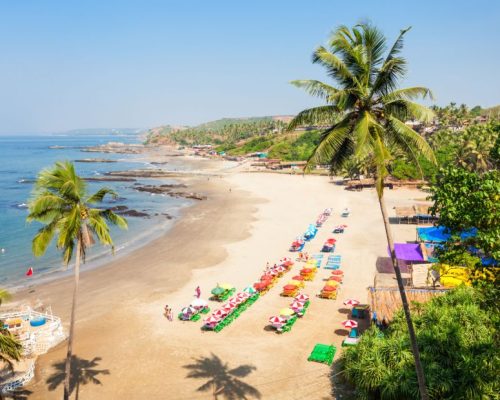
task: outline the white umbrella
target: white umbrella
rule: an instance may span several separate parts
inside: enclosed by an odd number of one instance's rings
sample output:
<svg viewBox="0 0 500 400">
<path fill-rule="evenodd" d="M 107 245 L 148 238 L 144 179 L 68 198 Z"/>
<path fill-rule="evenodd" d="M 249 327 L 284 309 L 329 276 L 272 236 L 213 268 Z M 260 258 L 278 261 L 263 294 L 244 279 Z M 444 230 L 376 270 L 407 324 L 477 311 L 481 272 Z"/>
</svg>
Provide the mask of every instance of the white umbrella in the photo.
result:
<svg viewBox="0 0 500 400">
<path fill-rule="evenodd" d="M 199 298 L 194 298 L 191 302 L 191 304 L 190 305 L 195 308 L 203 308 L 207 306 L 208 305 L 207 301 L 204 300 Z"/>
</svg>

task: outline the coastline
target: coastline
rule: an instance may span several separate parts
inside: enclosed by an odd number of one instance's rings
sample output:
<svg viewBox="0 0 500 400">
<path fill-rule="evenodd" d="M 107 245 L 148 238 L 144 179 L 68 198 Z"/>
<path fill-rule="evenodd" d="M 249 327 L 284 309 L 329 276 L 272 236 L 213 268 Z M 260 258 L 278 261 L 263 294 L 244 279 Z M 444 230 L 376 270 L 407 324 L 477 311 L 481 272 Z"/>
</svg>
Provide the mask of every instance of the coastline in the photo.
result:
<svg viewBox="0 0 500 400">
<path fill-rule="evenodd" d="M 303 362 L 315 343 L 334 343 L 339 350 L 342 335 L 335 333 L 344 314 L 340 313 L 343 297 L 354 297 L 366 302 L 366 287 L 373 283 L 377 258 L 384 255 L 386 247 L 380 215 L 374 191 L 348 192 L 323 177 L 268 174 L 248 174 L 235 169 L 219 178 L 193 179 L 191 184 L 208 194 L 208 199 L 185 209 L 184 214 L 167 234 L 132 253 L 122 260 L 117 259 L 102 267 L 82 273 L 76 325 L 75 354 L 84 361 L 100 357 L 97 369 L 108 370 L 109 374 L 99 376 L 102 385 L 85 385 L 80 388 L 80 397 L 92 399 L 120 398 L 129 399 L 162 399 L 169 392 L 168 398 L 204 398 L 196 389 L 204 382 L 187 378 L 186 365 L 197 359 L 214 354 L 233 368 L 248 363 L 258 369 L 245 382 L 258 388 L 264 398 L 285 399 L 293 393 L 302 398 L 311 391 L 293 379 L 299 374 L 314 379 L 315 394 L 324 397 L 331 396 L 331 386 L 326 367 L 316 364 Z M 337 214 L 347 205 L 353 211 L 347 232 L 339 238 L 338 253 L 343 255 L 346 277 L 340 298 L 334 302 L 314 298 L 322 285 L 322 277 L 317 277 L 306 290 L 313 298 L 307 317 L 289 334 L 280 336 L 266 330 L 267 319 L 289 302 L 279 296 L 281 282 L 231 326 L 219 333 L 201 333 L 201 323 L 169 322 L 161 315 L 166 302 L 176 311 L 189 303 L 196 286 L 200 284 L 203 298 L 217 282 L 230 282 L 240 289 L 255 281 L 268 261 L 273 262 L 288 255 L 288 244 L 308 226 L 325 207 L 334 207 L 334 213 L 314 242 L 315 249 L 330 235 L 331 225 L 342 222 Z M 41 300 L 68 324 L 72 279 L 68 277 L 15 296 L 33 301 Z M 45 383 L 55 372 L 53 364 L 64 359 L 66 347 L 63 343 L 38 359 L 34 381 L 26 388 L 32 392 L 31 399 L 59 399 L 61 387 L 51 392 Z M 395 194 L 397 201 L 419 193 L 400 190 L 390 194 L 389 206 Z M 286 389 L 269 386 L 270 376 L 287 383 Z M 291 275 L 283 278 L 283 284 L 290 279 Z M 397 230 L 404 232 L 406 227 Z"/>
</svg>

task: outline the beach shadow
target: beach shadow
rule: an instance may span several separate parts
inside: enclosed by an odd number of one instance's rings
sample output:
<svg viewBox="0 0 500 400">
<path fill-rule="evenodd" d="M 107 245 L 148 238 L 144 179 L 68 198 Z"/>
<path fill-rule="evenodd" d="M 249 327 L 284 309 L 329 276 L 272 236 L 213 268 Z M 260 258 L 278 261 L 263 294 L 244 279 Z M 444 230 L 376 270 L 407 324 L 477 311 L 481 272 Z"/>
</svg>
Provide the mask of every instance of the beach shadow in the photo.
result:
<svg viewBox="0 0 500 400">
<path fill-rule="evenodd" d="M 96 385 L 102 385 L 102 382 L 98 378 L 99 375 L 109 375 L 110 373 L 108 369 L 97 369 L 102 357 L 95 357 L 91 360 L 85 360 L 73 355 L 71 361 L 70 394 L 75 393 L 75 400 L 78 400 L 79 396 L 79 389 L 81 385 L 93 384 Z M 65 368 L 65 360 L 62 360 L 53 364 L 54 371 L 52 375 L 47 378 L 46 382 L 50 391 L 54 391 L 60 386 L 64 386 Z"/>
<path fill-rule="evenodd" d="M 23 400 L 27 400 L 29 397 L 33 392 L 29 390 L 20 388 L 21 389 L 18 389 L 3 395 L 2 399 Z"/>
<path fill-rule="evenodd" d="M 267 325 L 262 329 L 265 331 L 269 332 L 277 330 L 272 326 L 270 325 Z"/>
<path fill-rule="evenodd" d="M 336 334 L 342 336 L 347 336 L 349 333 L 349 331 L 345 329 L 337 329 L 333 332 Z"/>
<path fill-rule="evenodd" d="M 352 309 L 348 308 L 342 308 L 338 310 L 339 313 L 347 315 L 351 314 Z"/>
<path fill-rule="evenodd" d="M 392 263 L 392 261 L 390 257 L 378 257 L 376 262 L 376 266 L 377 272 L 382 273 L 387 273 L 392 274 L 394 273 L 394 269 Z M 399 260 L 398 264 L 402 273 L 409 273 L 409 269 L 408 265 L 404 262 Z"/>
<path fill-rule="evenodd" d="M 231 400 L 235 400 L 251 398 L 261 399 L 261 393 L 254 387 L 244 382 L 241 378 L 244 378 L 256 370 L 255 366 L 247 364 L 239 366 L 235 368 L 231 368 L 218 357 L 212 353 L 210 357 L 202 357 L 194 359 L 194 364 L 183 365 L 183 368 L 189 370 L 187 378 L 204 379 L 207 381 L 196 389 L 200 392 L 210 392 L 215 400 L 219 396 Z"/>
</svg>

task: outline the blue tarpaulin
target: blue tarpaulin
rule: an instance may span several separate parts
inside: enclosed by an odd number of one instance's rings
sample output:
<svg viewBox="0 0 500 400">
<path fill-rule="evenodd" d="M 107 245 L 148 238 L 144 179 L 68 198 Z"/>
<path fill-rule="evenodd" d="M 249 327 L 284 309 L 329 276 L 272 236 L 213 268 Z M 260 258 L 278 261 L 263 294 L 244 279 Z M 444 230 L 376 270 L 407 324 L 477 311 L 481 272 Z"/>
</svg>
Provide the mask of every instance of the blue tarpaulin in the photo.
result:
<svg viewBox="0 0 500 400">
<path fill-rule="evenodd" d="M 451 234 L 447 228 L 442 226 L 433 226 L 431 227 L 417 227 L 417 233 L 420 240 L 426 242 L 440 243 L 445 242 L 451 237 Z M 472 228 L 465 231 L 460 234 L 462 240 L 475 236 L 477 233 L 477 228 Z"/>
</svg>

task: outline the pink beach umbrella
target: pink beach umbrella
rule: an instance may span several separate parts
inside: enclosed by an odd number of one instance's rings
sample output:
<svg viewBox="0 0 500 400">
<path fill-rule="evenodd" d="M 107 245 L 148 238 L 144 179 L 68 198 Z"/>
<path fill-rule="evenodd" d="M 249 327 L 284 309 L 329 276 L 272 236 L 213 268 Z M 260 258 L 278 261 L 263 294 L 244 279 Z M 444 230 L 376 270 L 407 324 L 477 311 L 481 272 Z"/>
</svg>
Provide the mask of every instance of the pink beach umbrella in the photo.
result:
<svg viewBox="0 0 500 400">
<path fill-rule="evenodd" d="M 204 323 L 208 325 L 215 324 L 219 322 L 220 320 L 220 318 L 216 317 L 213 315 L 204 320 Z"/>
<path fill-rule="evenodd" d="M 270 323 L 274 325 L 277 324 L 282 324 L 286 322 L 286 319 L 280 316 L 272 316 L 274 317 L 270 317 L 269 322 Z"/>
<path fill-rule="evenodd" d="M 213 313 L 213 316 L 217 317 L 222 318 L 226 316 L 227 316 L 228 312 L 223 309 L 219 309 Z"/>
<path fill-rule="evenodd" d="M 361 303 L 358 300 L 354 299 L 348 299 L 344 301 L 344 305 L 356 306 L 357 305 Z"/>
<path fill-rule="evenodd" d="M 296 300 L 301 302 L 305 302 L 309 300 L 309 296 L 306 294 L 300 294 L 296 296 L 295 299 Z"/>
<path fill-rule="evenodd" d="M 228 303 L 224 305 L 223 304 L 222 310 L 223 310 L 229 313 L 230 312 L 235 308 L 235 305 L 233 305 L 229 303 Z"/>
<path fill-rule="evenodd" d="M 358 323 L 356 321 L 352 320 L 344 320 L 346 321 L 342 321 L 342 325 L 346 328 L 354 328 L 358 327 Z"/>
<path fill-rule="evenodd" d="M 290 304 L 290 308 L 295 309 L 303 309 L 304 307 L 304 303 L 298 301 L 294 301 Z"/>
<path fill-rule="evenodd" d="M 242 299 L 246 299 L 250 296 L 249 293 L 245 292 L 241 292 L 237 294 L 236 297 Z"/>
</svg>

